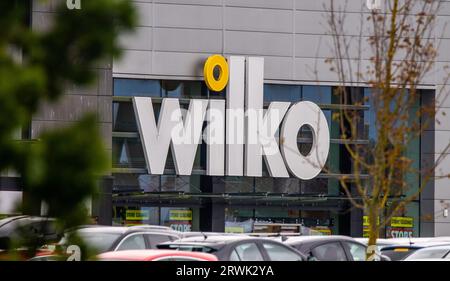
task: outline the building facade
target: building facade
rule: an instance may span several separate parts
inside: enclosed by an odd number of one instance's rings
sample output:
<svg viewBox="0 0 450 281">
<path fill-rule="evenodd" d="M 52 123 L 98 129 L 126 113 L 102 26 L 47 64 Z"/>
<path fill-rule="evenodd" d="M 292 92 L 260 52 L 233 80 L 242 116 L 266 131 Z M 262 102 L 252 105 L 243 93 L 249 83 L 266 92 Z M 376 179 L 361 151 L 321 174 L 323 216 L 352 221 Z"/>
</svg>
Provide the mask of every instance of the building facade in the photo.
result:
<svg viewBox="0 0 450 281">
<path fill-rule="evenodd" d="M 86 111 L 98 111 L 99 125 L 112 158 L 111 175 L 105 178 L 103 191 L 105 200 L 93 210 L 107 224 L 133 224 L 144 223 L 168 225 L 183 231 L 191 230 L 248 232 L 261 231 L 269 232 L 286 231 L 302 225 L 325 233 L 364 236 L 364 213 L 351 206 L 337 180 L 343 174 L 351 175 L 351 160 L 339 135 L 339 126 L 331 117 L 341 103 L 333 94 L 339 81 L 325 60 L 332 56 L 332 39 L 327 26 L 326 0 L 310 1 L 296 0 L 146 0 L 134 2 L 139 13 L 139 25 L 134 34 L 124 34 L 121 38 L 123 58 L 98 66 L 99 82 L 89 89 L 68 89 L 65 98 L 56 105 L 45 105 L 32 121 L 31 137 L 36 139 L 43 130 L 75 121 Z M 319 105 L 325 114 L 330 131 L 330 151 L 326 165 L 327 171 L 310 180 L 270 178 L 265 170 L 263 177 L 206 176 L 206 151 L 203 143 L 198 149 L 191 176 L 179 176 L 175 174 L 173 162 L 169 153 L 164 175 L 152 175 L 148 173 L 132 100 L 136 96 L 153 98 L 156 117 L 163 98 L 178 98 L 185 109 L 191 99 L 226 99 L 225 92 L 211 92 L 203 80 L 203 65 L 206 59 L 214 54 L 264 58 L 264 106 L 273 101 L 311 101 Z M 438 101 L 435 125 L 409 146 L 408 152 L 416 167 L 421 167 L 439 156 L 450 141 L 450 99 L 441 100 L 435 94 L 443 85 L 444 72 L 441 68 L 450 62 L 450 31 L 443 28 L 450 17 L 450 2 L 444 1 L 438 17 L 436 36 L 440 49 L 436 67 L 420 86 L 421 94 L 420 106 Z M 450 173 L 450 160 L 445 160 L 437 167 L 435 176 L 418 199 L 410 204 L 399 216 L 408 218 L 407 223 L 388 227 L 383 236 L 427 236 L 450 235 L 450 219 L 446 213 L 450 203 L 450 179 L 444 176 Z M 346 8 L 347 36 L 359 36 L 360 17 L 371 13 L 363 0 L 348 0 Z M 361 105 L 351 105 L 365 117 L 358 127 L 361 131 L 358 143 L 369 145 L 375 137 L 373 109 L 369 101 Z M 51 22 L 51 15 L 59 1 L 52 0 L 44 5 L 35 0 L 32 10 L 32 27 L 36 29 L 46 28 Z M 20 193 L 20 186 L 11 175 L 5 175 L 0 183 L 1 192 L 11 191 Z M 307 151 L 311 146 L 309 131 L 300 131 L 298 149 Z M 351 90 L 362 99 L 371 91 L 363 83 Z M 410 179 L 411 190 L 419 188 L 420 176 Z M 362 59 L 367 60 L 369 55 L 363 52 Z"/>
</svg>

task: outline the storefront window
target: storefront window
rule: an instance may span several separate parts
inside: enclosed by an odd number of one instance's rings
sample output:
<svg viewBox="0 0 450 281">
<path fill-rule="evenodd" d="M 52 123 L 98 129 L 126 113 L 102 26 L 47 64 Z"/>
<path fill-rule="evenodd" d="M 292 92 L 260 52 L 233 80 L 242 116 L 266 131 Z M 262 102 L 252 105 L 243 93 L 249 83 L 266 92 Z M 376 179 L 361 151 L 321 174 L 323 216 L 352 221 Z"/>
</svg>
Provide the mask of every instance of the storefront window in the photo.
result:
<svg viewBox="0 0 450 281">
<path fill-rule="evenodd" d="M 145 168 L 146 165 L 141 142 L 135 138 L 127 138 L 115 137 L 113 140 L 113 167 L 118 168 Z"/>
<path fill-rule="evenodd" d="M 306 181 L 295 178 L 270 178 L 263 160 L 263 177 L 215 177 L 211 180 L 205 176 L 206 146 L 202 144 L 198 146 L 191 176 L 176 176 L 173 159 L 170 148 L 167 155 L 165 175 L 148 175 L 140 138 L 130 97 L 137 96 L 154 97 L 153 104 L 156 121 L 159 116 L 161 97 L 181 98 L 181 108 L 188 108 L 190 98 L 216 99 L 225 99 L 226 89 L 218 93 L 209 91 L 203 81 L 114 79 L 113 116 L 113 167 L 127 170 L 114 171 L 114 192 L 125 195 L 132 190 L 147 193 L 154 193 L 150 204 L 143 199 L 142 206 L 122 206 L 115 209 L 115 223 L 129 224 L 132 212 L 126 218 L 126 209 L 140 210 L 133 215 L 143 218 L 142 223 L 166 225 L 182 231 L 199 228 L 198 223 L 199 212 L 195 204 L 181 205 L 187 202 L 179 198 L 170 207 L 153 199 L 172 193 L 191 193 L 188 197 L 193 198 L 204 190 L 210 190 L 230 195 L 229 200 L 230 207 L 226 207 L 225 225 L 227 229 L 237 232 L 254 232 L 255 223 L 297 224 L 309 227 L 325 234 L 338 234 L 340 214 L 336 211 L 330 211 L 329 205 L 333 205 L 337 209 L 341 208 L 338 203 L 330 202 L 331 197 L 343 197 L 338 178 L 340 174 L 351 174 L 351 160 L 346 152 L 341 134 L 338 120 L 332 120 L 332 114 L 339 111 L 340 99 L 332 94 L 335 88 L 324 86 L 316 86 L 264 84 L 264 97 L 265 107 L 272 101 L 296 102 L 303 101 L 311 101 L 321 106 L 329 126 L 331 139 L 329 155 L 324 170 L 317 178 Z M 374 109 L 369 98 L 364 106 L 360 106 L 361 97 L 369 95 L 370 91 L 358 87 L 352 93 L 358 98 L 350 101 L 359 103 L 355 110 L 361 115 L 361 121 L 358 125 L 358 139 L 364 146 L 368 139 L 374 142 L 376 135 Z M 298 148 L 305 156 L 310 151 L 312 143 L 312 132 L 305 126 L 298 134 Z M 401 216 L 409 216 L 413 218 L 412 234 L 418 233 L 418 217 L 419 203 L 413 202 Z M 409 146 L 407 156 L 414 160 L 414 165 L 420 165 L 420 138 Z M 309 211 L 307 207 L 302 207 L 300 201 L 309 196 L 314 203 L 314 211 Z M 406 175 L 408 181 L 415 190 L 419 181 L 418 176 Z M 295 204 L 291 206 L 284 194 L 291 195 Z M 330 198 L 323 201 L 313 201 L 322 196 Z M 263 193 L 268 193 L 267 198 L 260 198 Z M 244 207 L 232 207 L 237 202 Z M 239 192 L 239 199 L 231 198 Z M 141 174 L 131 169 L 142 169 Z M 161 205 L 148 207 L 152 204 Z M 268 204 L 263 206 L 255 204 Z"/>
<path fill-rule="evenodd" d="M 315 103 L 318 104 L 331 104 L 332 96 L 331 98 L 332 92 L 332 87 L 322 86 L 302 86 L 302 100 L 306 101 L 310 101 Z"/>
<path fill-rule="evenodd" d="M 187 81 L 165 80 L 161 80 L 160 84 L 162 89 L 162 97 L 179 98 L 204 98 L 208 96 L 208 91 L 206 86 L 203 82 L 199 81 Z"/>
<path fill-rule="evenodd" d="M 269 84 L 265 84 L 264 87 L 264 102 L 281 101 L 292 102 L 296 102 L 301 100 L 301 86 L 295 85 L 283 85 Z"/>
<path fill-rule="evenodd" d="M 168 226 L 175 230 L 182 232 L 187 232 L 192 231 L 193 213 L 192 209 L 188 208 L 175 208 L 161 207 L 161 225 Z"/>
<path fill-rule="evenodd" d="M 254 178 L 248 177 L 222 177 L 219 179 L 221 179 L 224 185 L 225 192 L 228 193 L 250 193 L 254 192 Z"/>
<path fill-rule="evenodd" d="M 259 178 L 255 178 L 255 192 L 281 193 L 292 194 L 300 194 L 300 180 L 296 178 L 286 178 L 288 179 L 280 178 L 263 177 Z"/>
<path fill-rule="evenodd" d="M 160 176 L 151 175 L 145 174 L 123 173 L 116 173 L 118 174 L 113 174 L 114 178 L 114 186 L 115 192 L 127 192 L 131 191 L 144 192 L 160 192 Z"/>
<path fill-rule="evenodd" d="M 131 226 L 136 225 L 142 225 L 146 224 L 151 225 L 159 225 L 159 207 L 151 207 L 129 206 L 115 206 L 113 209 L 113 225 Z"/>
<path fill-rule="evenodd" d="M 115 78 L 114 81 L 114 96 L 142 96 L 157 97 L 161 97 L 161 88 L 160 84 L 158 80 L 131 79 L 119 79 Z"/>
</svg>

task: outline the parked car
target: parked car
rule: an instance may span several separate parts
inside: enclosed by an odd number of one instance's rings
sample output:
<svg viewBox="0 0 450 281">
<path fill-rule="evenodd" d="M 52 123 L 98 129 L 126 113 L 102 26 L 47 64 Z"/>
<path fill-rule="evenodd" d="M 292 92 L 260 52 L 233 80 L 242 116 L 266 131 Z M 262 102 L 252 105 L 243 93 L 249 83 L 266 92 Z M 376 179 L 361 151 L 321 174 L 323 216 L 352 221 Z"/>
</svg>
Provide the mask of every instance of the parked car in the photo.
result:
<svg viewBox="0 0 450 281">
<path fill-rule="evenodd" d="M 55 219 L 51 218 L 32 216 L 28 216 L 24 215 L 22 216 L 16 216 L 5 218 L 0 220 L 0 249 L 8 249 L 11 243 L 15 239 L 20 239 L 24 237 L 35 236 L 40 239 L 44 241 L 58 240 L 59 236 L 56 230 L 55 223 Z"/>
<path fill-rule="evenodd" d="M 230 233 L 212 232 L 184 232 L 180 234 L 182 239 L 187 238 L 196 237 L 200 237 L 221 236 L 248 236 L 247 234 L 241 233 Z"/>
<path fill-rule="evenodd" d="M 213 254 L 221 261 L 303 261 L 307 259 L 302 253 L 282 243 L 264 238 L 256 238 L 245 236 L 236 236 L 231 235 L 223 236 L 214 235 L 212 236 L 187 238 L 176 241 L 163 243 L 158 245 L 159 249 L 175 250 L 195 252 L 203 252 Z"/>
<path fill-rule="evenodd" d="M 402 241 L 398 241 L 394 239 L 390 239 L 378 238 L 376 244 L 379 251 L 385 247 L 390 246 L 404 244 L 404 242 Z M 368 242 L 368 238 L 352 238 L 354 239 L 358 242 L 359 242 L 367 246 Z"/>
<path fill-rule="evenodd" d="M 27 241 L 32 241 L 37 244 L 40 245 L 48 243 L 56 242 L 61 239 L 62 233 L 57 233 L 55 219 L 44 217 L 21 215 L 23 216 L 16 216 L 5 218 L 0 220 L 0 260 L 9 260 L 11 255 L 17 258 L 25 260 L 30 258 L 29 252 L 27 247 L 14 248 L 14 243 L 24 243 Z"/>
<path fill-rule="evenodd" d="M 404 259 L 406 261 L 410 261 L 431 260 L 445 260 L 450 261 L 450 245 L 443 245 L 441 246 L 432 246 L 420 249 L 411 254 Z"/>
<path fill-rule="evenodd" d="M 332 236 L 309 236 L 289 237 L 283 242 L 286 244 L 298 250 L 307 256 L 308 260 L 327 261 L 366 261 L 366 250 L 367 246 L 350 237 L 344 236 L 334 235 Z M 388 260 L 390 259 L 381 255 L 381 260 Z"/>
<path fill-rule="evenodd" d="M 135 226 L 129 227 L 88 225 L 90 226 L 83 226 L 67 231 L 62 239 L 58 243 L 51 245 L 45 245 L 37 255 L 31 259 L 33 261 L 61 259 L 67 255 L 66 250 L 68 246 L 68 236 L 74 233 L 80 237 L 91 249 L 93 255 L 99 254 L 112 251 L 133 250 L 155 249 L 157 244 L 168 241 L 173 241 L 180 238 L 180 233 L 167 227 L 153 226 Z"/>
<path fill-rule="evenodd" d="M 112 251 L 148 249 L 156 249 L 156 245 L 163 242 L 176 240 L 180 238 L 180 233 L 170 229 L 157 228 L 140 226 L 136 227 L 120 227 L 98 226 L 96 227 L 90 227 L 80 228 L 76 230 L 77 234 L 90 246 L 93 247 L 96 253 L 102 253 Z M 64 238 L 59 244 L 65 244 Z"/>
<path fill-rule="evenodd" d="M 97 256 L 97 260 L 102 261 L 218 261 L 218 258 L 214 255 L 206 253 L 198 252 L 177 251 L 171 250 L 129 250 L 125 251 L 107 252 Z"/>
<path fill-rule="evenodd" d="M 435 246 L 442 246 L 450 244 L 447 242 L 423 242 L 421 243 L 407 244 L 403 244 L 395 245 L 384 247 L 381 251 L 382 254 L 389 257 L 390 259 L 394 261 L 398 261 L 403 260 L 417 251 L 421 249 L 430 247 Z"/>
</svg>

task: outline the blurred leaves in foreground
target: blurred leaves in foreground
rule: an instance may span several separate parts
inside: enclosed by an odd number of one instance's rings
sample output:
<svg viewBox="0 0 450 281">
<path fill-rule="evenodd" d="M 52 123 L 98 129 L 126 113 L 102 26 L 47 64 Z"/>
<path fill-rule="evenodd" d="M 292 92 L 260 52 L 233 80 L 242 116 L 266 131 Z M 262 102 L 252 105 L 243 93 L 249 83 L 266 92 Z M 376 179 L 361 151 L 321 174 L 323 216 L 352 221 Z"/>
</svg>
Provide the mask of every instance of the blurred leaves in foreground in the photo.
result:
<svg viewBox="0 0 450 281">
<path fill-rule="evenodd" d="M 25 141 L 13 140 L 14 133 L 30 125 L 31 118 L 43 103 L 57 101 L 64 93 L 67 86 L 87 87 L 96 81 L 97 67 L 106 64 L 121 53 L 118 44 L 118 34 L 132 30 L 136 23 L 135 9 L 129 0 L 108 0 L 82 1 L 82 10 L 68 10 L 65 1 L 59 1 L 60 5 L 52 16 L 52 23 L 44 29 L 31 26 L 31 8 L 33 1 L 19 0 L 2 0 L 0 4 L 0 81 L 0 172 L 6 169 L 15 170 L 21 177 L 24 190 L 32 199 L 25 202 L 21 209 L 26 213 L 34 209 L 26 203 L 46 201 L 49 216 L 56 218 L 59 231 L 87 222 L 83 201 L 96 195 L 100 176 L 108 169 L 107 156 L 97 127 L 95 114 L 91 114 L 70 126 L 65 128 L 50 130 L 40 136 L 38 140 Z M 26 241 L 21 241 L 22 246 L 26 245 L 28 250 L 35 251 L 43 241 L 24 235 Z M 11 247 L 19 246 L 12 242 Z"/>
</svg>

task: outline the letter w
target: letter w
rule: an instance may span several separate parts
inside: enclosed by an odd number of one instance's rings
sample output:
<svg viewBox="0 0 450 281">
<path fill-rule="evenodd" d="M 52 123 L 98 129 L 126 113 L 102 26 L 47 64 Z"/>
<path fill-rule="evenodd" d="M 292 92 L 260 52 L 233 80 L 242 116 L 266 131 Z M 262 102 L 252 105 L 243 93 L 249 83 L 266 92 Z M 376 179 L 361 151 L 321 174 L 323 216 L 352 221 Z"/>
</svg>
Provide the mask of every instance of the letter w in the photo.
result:
<svg viewBox="0 0 450 281">
<path fill-rule="evenodd" d="M 191 173 L 198 145 L 201 141 L 202 129 L 208 103 L 208 100 L 196 99 L 192 99 L 185 117 L 185 121 L 183 124 L 183 115 L 181 111 L 178 99 L 167 98 L 163 99 L 157 125 L 156 122 L 151 98 L 141 97 L 134 97 L 133 102 L 136 118 L 138 125 L 148 170 L 149 174 L 163 174 L 166 162 L 169 146 L 170 145 L 177 175 L 190 175 Z"/>
</svg>

